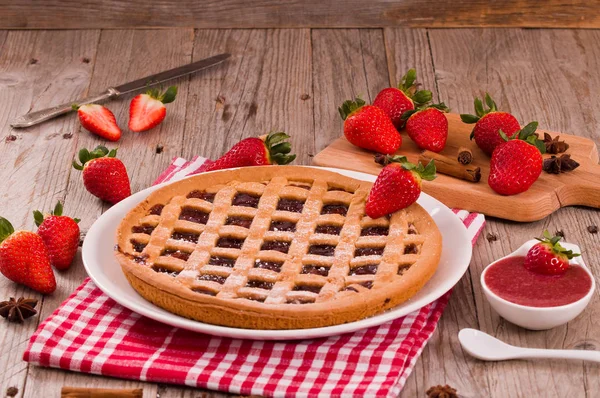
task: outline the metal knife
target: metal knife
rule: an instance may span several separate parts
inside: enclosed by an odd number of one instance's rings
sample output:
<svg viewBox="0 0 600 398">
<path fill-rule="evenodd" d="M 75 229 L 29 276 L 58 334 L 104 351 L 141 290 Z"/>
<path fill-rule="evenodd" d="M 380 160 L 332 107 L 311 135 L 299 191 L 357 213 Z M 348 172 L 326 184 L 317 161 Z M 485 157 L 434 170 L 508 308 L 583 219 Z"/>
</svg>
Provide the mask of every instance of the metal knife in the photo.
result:
<svg viewBox="0 0 600 398">
<path fill-rule="evenodd" d="M 17 118 L 10 123 L 11 127 L 18 128 L 29 127 L 58 116 L 72 111 L 73 104 L 81 105 L 119 97 L 121 95 L 127 93 L 192 73 L 218 64 L 230 57 L 229 53 L 224 53 L 212 57 L 152 75 L 115 87 L 110 87 L 104 92 L 98 95 L 85 98 L 39 111 L 31 112 Z"/>
</svg>

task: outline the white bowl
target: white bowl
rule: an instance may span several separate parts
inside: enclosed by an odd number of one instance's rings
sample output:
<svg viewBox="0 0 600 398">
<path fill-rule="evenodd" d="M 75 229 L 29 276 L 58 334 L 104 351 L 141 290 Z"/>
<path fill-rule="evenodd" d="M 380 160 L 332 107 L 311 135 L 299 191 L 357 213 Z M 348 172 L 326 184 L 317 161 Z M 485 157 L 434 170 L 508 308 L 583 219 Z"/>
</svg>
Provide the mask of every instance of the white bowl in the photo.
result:
<svg viewBox="0 0 600 398">
<path fill-rule="evenodd" d="M 509 255 L 495 261 L 486 267 L 482 273 L 480 278 L 482 287 L 485 295 L 491 306 L 505 319 L 521 327 L 532 330 L 546 330 L 567 323 L 576 317 L 583 311 L 590 301 L 595 290 L 596 285 L 593 275 L 585 264 L 581 256 L 573 258 L 569 264 L 581 266 L 588 274 L 592 281 L 590 290 L 585 296 L 577 301 L 563 306 L 547 307 L 532 307 L 513 303 L 500 297 L 489 289 L 485 281 L 485 275 L 488 269 L 497 262 L 509 257 L 525 256 L 531 247 L 540 241 L 535 240 L 531 240 L 526 242 L 518 249 Z M 562 246 L 577 253 L 581 253 L 580 249 L 577 245 L 561 242 Z"/>
</svg>

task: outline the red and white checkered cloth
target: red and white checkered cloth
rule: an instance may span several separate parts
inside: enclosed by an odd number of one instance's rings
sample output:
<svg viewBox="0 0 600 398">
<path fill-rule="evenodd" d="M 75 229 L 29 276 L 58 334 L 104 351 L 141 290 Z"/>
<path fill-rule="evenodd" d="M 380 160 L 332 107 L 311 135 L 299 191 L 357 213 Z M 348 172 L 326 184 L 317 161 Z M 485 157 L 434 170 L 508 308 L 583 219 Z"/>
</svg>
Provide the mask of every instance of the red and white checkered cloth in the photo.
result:
<svg viewBox="0 0 600 398">
<path fill-rule="evenodd" d="M 402 388 L 423 348 L 433 333 L 450 296 L 450 291 L 434 302 L 404 317 L 376 327 L 334 337 L 297 341 L 258 341 L 223 338 L 193 332 L 173 327 L 141 316 L 121 306 L 104 294 L 88 278 L 51 316 L 42 323 L 32 337 L 24 354 L 24 360 L 33 364 L 107 376 L 155 382 L 181 384 L 239 394 L 260 395 L 277 397 L 298 396 L 314 397 L 349 396 L 397 396 Z M 177 157 L 155 183 L 175 180 L 200 171 L 206 159 L 198 157 L 188 161 Z M 474 243 L 485 222 L 483 215 L 456 210 L 455 214 L 462 219 Z"/>
</svg>

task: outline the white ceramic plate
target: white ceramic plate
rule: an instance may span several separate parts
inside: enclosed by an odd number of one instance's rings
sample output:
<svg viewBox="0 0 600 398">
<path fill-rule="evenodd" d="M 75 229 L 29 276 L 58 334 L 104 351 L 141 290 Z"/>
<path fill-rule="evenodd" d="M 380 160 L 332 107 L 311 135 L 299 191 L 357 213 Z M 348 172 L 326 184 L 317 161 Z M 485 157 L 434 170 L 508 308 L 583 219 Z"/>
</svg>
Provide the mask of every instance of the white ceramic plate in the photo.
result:
<svg viewBox="0 0 600 398">
<path fill-rule="evenodd" d="M 130 286 L 113 254 L 115 242 L 116 230 L 122 218 L 133 208 L 155 190 L 170 183 L 164 183 L 141 191 L 115 205 L 102 215 L 92 226 L 86 236 L 82 250 L 83 261 L 88 274 L 97 286 L 110 297 L 122 305 L 138 313 L 158 321 L 178 327 L 212 335 L 227 337 L 266 340 L 282 340 L 315 338 L 342 334 L 378 325 L 406 315 L 434 301 L 453 287 L 465 273 L 471 260 L 472 246 L 465 227 L 449 208 L 423 192 L 418 201 L 434 219 L 443 236 L 443 249 L 438 269 L 429 282 L 411 299 L 393 309 L 369 318 L 346 324 L 320 328 L 292 330 L 252 330 L 226 327 L 203 323 L 178 316 L 152 304 L 144 299 Z M 340 169 L 328 168 L 326 169 L 357 179 L 374 182 L 375 176 L 363 173 Z"/>
</svg>

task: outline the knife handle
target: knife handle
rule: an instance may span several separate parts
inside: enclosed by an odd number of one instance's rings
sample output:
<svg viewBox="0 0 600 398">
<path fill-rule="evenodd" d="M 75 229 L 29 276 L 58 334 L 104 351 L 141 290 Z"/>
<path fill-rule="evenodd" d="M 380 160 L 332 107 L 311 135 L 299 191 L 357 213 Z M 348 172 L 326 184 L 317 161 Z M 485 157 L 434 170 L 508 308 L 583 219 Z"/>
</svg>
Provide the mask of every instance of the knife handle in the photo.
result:
<svg viewBox="0 0 600 398">
<path fill-rule="evenodd" d="M 50 108 L 44 109 L 39 111 L 31 112 L 17 118 L 10 123 L 11 127 L 16 128 L 20 128 L 29 127 L 69 112 L 73 111 L 73 105 L 83 105 L 117 97 L 121 93 L 114 88 L 110 88 L 102 94 L 63 104 Z"/>
</svg>

